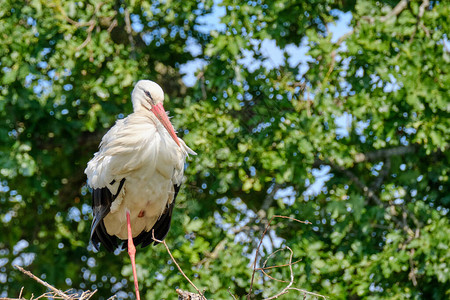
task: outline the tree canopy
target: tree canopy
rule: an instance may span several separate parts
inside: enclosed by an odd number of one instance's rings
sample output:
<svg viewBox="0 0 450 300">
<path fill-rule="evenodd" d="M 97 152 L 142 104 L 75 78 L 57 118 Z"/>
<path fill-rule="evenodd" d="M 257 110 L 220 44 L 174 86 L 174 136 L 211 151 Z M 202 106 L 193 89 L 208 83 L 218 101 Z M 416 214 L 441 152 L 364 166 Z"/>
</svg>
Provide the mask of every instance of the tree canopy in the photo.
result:
<svg viewBox="0 0 450 300">
<path fill-rule="evenodd" d="M 277 214 L 311 222 L 310 226 L 285 219 L 274 219 L 261 247 L 260 264 L 276 249 L 289 245 L 294 254 L 295 287 L 338 299 L 445 299 L 450 295 L 449 150 L 450 123 L 449 74 L 450 3 L 443 1 L 286 1 L 214 1 L 113 1 L 3 0 L 0 7 L 0 251 L 0 296 L 16 297 L 23 285 L 25 297 L 45 291 L 43 287 L 25 277 L 11 266 L 18 263 L 60 289 L 98 289 L 97 296 L 105 299 L 116 293 L 120 298 L 133 297 L 131 266 L 125 253 L 94 252 L 88 241 L 91 217 L 90 196 L 83 171 L 107 129 L 131 112 L 130 92 L 139 78 L 158 81 L 166 93 L 166 107 L 179 134 L 198 155 L 189 159 L 185 174 L 187 179 L 178 197 L 171 229 L 166 241 L 184 272 L 212 299 L 231 299 L 230 293 L 243 298 L 249 291 L 252 271 L 251 260 L 268 219 Z M 137 262 L 142 294 L 148 299 L 175 298 L 175 288 L 191 289 L 178 271 L 162 245 L 138 250 Z M 257 299 L 274 295 L 287 285 L 256 272 L 252 296 Z M 338 36 L 331 30 L 344 14 L 352 17 L 347 32 Z M 286 265 L 290 252 L 282 250 L 269 259 L 268 265 Z M 265 270 L 274 279 L 289 280 L 289 267 Z M 192 87 L 183 82 L 183 71 L 198 66 Z M 280 51 L 280 62 L 274 62 L 265 44 L 273 42 L 272 51 Z M 291 290 L 284 299 L 298 299 L 300 292 Z"/>
</svg>

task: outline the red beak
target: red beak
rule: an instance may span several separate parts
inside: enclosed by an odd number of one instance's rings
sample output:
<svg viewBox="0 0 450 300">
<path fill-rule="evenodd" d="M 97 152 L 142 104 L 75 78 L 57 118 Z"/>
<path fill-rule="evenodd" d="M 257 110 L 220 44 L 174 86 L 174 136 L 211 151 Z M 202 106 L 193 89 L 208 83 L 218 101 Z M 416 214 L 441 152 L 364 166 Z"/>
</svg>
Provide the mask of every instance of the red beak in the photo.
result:
<svg viewBox="0 0 450 300">
<path fill-rule="evenodd" d="M 166 129 L 169 133 L 178 146 L 181 147 L 177 136 L 171 123 L 168 118 L 167 114 L 166 114 L 163 106 L 162 103 L 158 103 L 160 104 L 153 105 L 151 110 Z"/>
</svg>

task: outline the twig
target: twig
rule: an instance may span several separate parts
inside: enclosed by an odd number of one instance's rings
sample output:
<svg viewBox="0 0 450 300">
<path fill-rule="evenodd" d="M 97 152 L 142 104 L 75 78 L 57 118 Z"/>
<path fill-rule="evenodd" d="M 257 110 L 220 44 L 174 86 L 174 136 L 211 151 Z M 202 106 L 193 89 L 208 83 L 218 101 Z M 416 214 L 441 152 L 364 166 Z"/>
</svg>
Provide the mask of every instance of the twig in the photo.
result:
<svg viewBox="0 0 450 300">
<path fill-rule="evenodd" d="M 260 239 L 260 241 L 256 249 L 255 258 L 253 264 L 253 270 L 251 279 L 249 292 L 247 295 L 247 299 L 250 299 L 254 281 L 254 277 L 256 272 L 256 265 L 260 248 L 263 241 L 265 235 L 266 235 L 268 228 L 269 230 L 270 225 L 274 218 L 281 218 L 288 219 L 299 222 L 300 223 L 307 224 L 311 224 L 310 222 L 306 221 L 301 221 L 297 219 L 290 217 L 278 215 L 274 215 L 269 221 Z M 291 265 L 290 268 L 292 268 Z"/>
<path fill-rule="evenodd" d="M 279 265 L 271 266 L 267 267 L 257 268 L 257 270 L 268 270 L 270 269 L 283 267 L 287 266 L 290 264 L 285 264 L 283 265 Z M 301 259 L 300 259 L 296 261 L 291 264 L 296 264 L 300 262 L 301 261 L 303 260 Z M 280 250 L 284 250 L 282 249 L 277 249 Z"/>
<path fill-rule="evenodd" d="M 281 187 L 281 185 L 274 183 L 272 187 L 272 191 L 269 193 L 268 193 L 263 202 L 260 208 L 257 213 L 257 215 L 261 218 L 265 218 L 266 216 L 266 212 L 270 207 L 274 200 L 274 197 L 278 191 Z"/>
<path fill-rule="evenodd" d="M 234 300 L 237 300 L 235 296 L 231 293 L 230 288 L 230 287 L 227 289 L 229 294 L 231 295 Z"/>
<path fill-rule="evenodd" d="M 390 18 L 398 15 L 405 9 L 409 1 L 410 0 L 402 0 L 385 16 L 381 17 L 379 21 L 384 22 Z"/>
<path fill-rule="evenodd" d="M 256 273 L 256 265 L 260 247 L 263 241 L 265 235 L 271 223 L 274 218 L 274 216 L 273 216 L 268 223 L 262 235 L 259 243 L 256 249 L 254 262 L 253 265 L 253 270 L 251 279 L 249 292 L 247 295 L 247 299 L 249 300 L 250 298 L 253 286 L 255 271 Z"/>
<path fill-rule="evenodd" d="M 262 269 L 259 270 L 264 274 L 264 275 L 268 277 L 272 280 L 279 281 L 277 282 L 282 282 L 286 283 L 289 282 L 289 281 L 278 279 L 275 278 L 270 275 Z"/>
<path fill-rule="evenodd" d="M 318 297 L 323 297 L 321 298 L 326 299 L 326 296 L 311 292 L 301 289 L 293 287 L 291 286 L 294 282 L 294 276 L 292 267 L 296 262 L 292 263 L 293 253 L 292 249 L 287 246 L 285 248 L 281 249 L 278 250 L 273 253 L 275 253 L 281 250 L 288 249 L 290 252 L 289 263 L 285 265 L 289 266 L 290 270 L 290 281 L 285 281 L 276 279 L 270 276 L 262 270 L 261 271 L 270 278 L 277 281 L 282 282 L 288 282 L 288 285 L 284 288 L 277 294 L 268 298 L 264 299 L 267 300 L 275 299 L 289 292 L 289 290 L 294 290 L 302 292 L 304 295 L 304 300 L 306 297 L 306 295 L 310 295 Z"/>
<path fill-rule="evenodd" d="M 205 100 L 207 99 L 207 95 L 206 91 L 205 82 L 204 71 L 200 71 L 198 75 L 196 77 L 199 82 L 201 88 L 203 100 Z"/>
<path fill-rule="evenodd" d="M 201 300 L 206 299 L 195 293 L 190 292 L 181 290 L 182 289 L 176 289 L 176 291 L 178 295 L 178 299 L 181 300 Z"/>
<path fill-rule="evenodd" d="M 287 286 L 281 291 L 277 294 L 271 297 L 265 299 L 268 300 L 275 299 L 282 295 L 287 293 L 289 289 L 292 285 L 294 281 L 294 275 L 292 267 L 292 263 L 293 253 L 292 249 L 287 246 L 285 248 L 289 250 L 290 252 L 289 262 L 290 274 L 290 280 Z"/>
<path fill-rule="evenodd" d="M 413 41 L 419 26 L 421 25 L 421 26 L 424 30 L 428 38 L 430 35 L 428 29 L 422 24 L 421 19 L 423 16 L 425 12 L 426 7 L 430 5 L 429 0 L 424 0 L 420 6 L 419 8 L 419 12 L 418 12 L 416 25 L 412 34 L 409 42 L 411 43 Z"/>
<path fill-rule="evenodd" d="M 134 40 L 132 34 L 132 29 L 131 25 L 130 14 L 127 8 L 124 9 L 125 21 L 125 29 L 127 33 L 130 45 L 132 52 L 132 58 L 136 58 L 136 53 Z"/>
<path fill-rule="evenodd" d="M 87 38 L 84 41 L 81 45 L 76 48 L 76 51 L 79 51 L 85 47 L 91 40 L 92 36 L 92 32 L 95 27 L 97 23 L 95 20 L 96 15 L 101 8 L 105 3 L 106 2 L 101 2 L 96 5 L 93 14 L 91 18 L 88 22 L 79 22 L 75 21 L 68 17 L 66 13 L 62 7 L 58 6 L 57 8 L 63 16 L 66 21 L 75 26 L 78 28 L 89 26 L 87 30 L 88 34 Z"/>
<path fill-rule="evenodd" d="M 111 33 L 114 28 L 118 25 L 118 23 L 117 19 L 114 19 L 111 23 L 107 30 L 108 33 Z"/>
<path fill-rule="evenodd" d="M 173 256 L 170 250 L 165 241 L 166 240 L 161 241 L 155 238 L 154 234 L 154 230 L 152 230 L 152 239 L 158 243 L 162 243 L 165 247 L 169 255 L 176 266 L 185 279 L 193 286 L 200 296 L 202 300 L 206 300 L 206 299 L 202 293 L 190 279 L 185 274 Z"/>
<path fill-rule="evenodd" d="M 287 249 L 285 248 L 280 248 L 269 255 L 267 259 L 264 261 L 263 266 L 262 268 L 257 268 L 257 270 L 259 270 L 265 275 L 271 279 L 276 281 L 283 282 L 288 282 L 290 281 L 280 280 L 275 278 L 266 273 L 265 270 L 278 267 L 282 267 L 281 266 L 277 266 L 265 267 L 269 259 L 278 252 Z M 289 263 L 282 266 L 287 266 L 291 264 Z M 295 264 L 294 262 L 293 264 Z"/>
<path fill-rule="evenodd" d="M 386 15 L 379 18 L 380 23 L 381 22 L 384 22 L 391 18 L 398 15 L 406 8 L 409 1 L 410 0 L 402 0 Z M 364 19 L 368 21 L 370 23 L 374 23 L 376 19 L 374 17 L 368 16 L 363 16 L 362 19 Z"/>
<path fill-rule="evenodd" d="M 292 287 L 288 289 L 290 290 L 294 290 L 299 291 L 305 294 L 317 297 L 322 297 L 320 298 L 326 299 L 327 297 L 323 295 L 311 292 L 301 289 L 293 287 Z"/>
<path fill-rule="evenodd" d="M 93 30 L 95 26 L 95 22 L 92 22 L 90 26 L 87 31 L 88 33 L 88 35 L 84 42 L 79 46 L 76 48 L 76 52 L 77 52 L 84 48 L 91 40 L 92 34 L 92 30 Z"/>
<path fill-rule="evenodd" d="M 417 281 L 415 273 L 415 269 L 413 257 L 415 252 L 415 248 L 411 249 L 409 258 L 410 268 L 410 272 L 408 277 L 410 278 L 414 286 L 417 286 Z"/>
<path fill-rule="evenodd" d="M 37 277 L 35 275 L 28 271 L 17 265 L 14 265 L 14 268 L 18 269 L 20 271 L 46 287 L 51 290 L 58 295 L 64 299 L 71 299 L 71 297 L 65 294 L 60 290 L 57 289 L 51 285 Z"/>
<path fill-rule="evenodd" d="M 288 219 L 304 224 L 308 224 L 308 225 L 312 224 L 311 222 L 307 221 L 303 221 L 296 219 L 292 217 L 285 216 L 279 215 L 275 215 L 271 218 L 273 219 L 274 218 L 281 218 Z"/>
<path fill-rule="evenodd" d="M 195 265 L 200 265 L 204 264 L 206 269 L 207 268 L 208 268 L 210 261 L 218 258 L 220 254 L 225 248 L 227 240 L 225 239 L 224 239 L 217 244 L 212 252 L 206 254 L 204 259 L 203 259 Z"/>
<path fill-rule="evenodd" d="M 79 299 L 77 300 L 87 300 L 91 298 L 97 291 L 98 290 L 95 290 L 92 292 L 88 290 L 88 291 L 83 292 Z"/>
<path fill-rule="evenodd" d="M 388 156 L 383 163 L 383 166 L 377 178 L 371 185 L 371 189 L 375 190 L 379 189 L 382 184 L 384 180 L 389 174 L 391 167 L 391 160 Z"/>
<path fill-rule="evenodd" d="M 330 66 L 323 80 L 323 83 L 321 84 L 325 84 L 325 83 L 328 79 L 333 70 L 334 70 L 336 59 L 335 60 L 336 54 L 336 50 L 333 50 L 331 53 L 331 61 Z"/>
</svg>

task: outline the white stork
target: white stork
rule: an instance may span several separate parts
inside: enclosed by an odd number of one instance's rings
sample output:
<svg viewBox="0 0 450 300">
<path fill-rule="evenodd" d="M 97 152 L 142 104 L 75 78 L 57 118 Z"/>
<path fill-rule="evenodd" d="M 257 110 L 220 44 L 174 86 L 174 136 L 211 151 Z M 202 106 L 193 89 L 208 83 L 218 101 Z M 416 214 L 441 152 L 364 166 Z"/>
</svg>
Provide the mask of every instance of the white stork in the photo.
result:
<svg viewBox="0 0 450 300">
<path fill-rule="evenodd" d="M 113 251 L 119 247 L 118 240 L 128 240 L 128 251 L 132 264 L 136 295 L 140 300 L 135 264 L 135 246 L 140 244 L 144 247 L 152 243 L 157 244 L 152 237 L 152 230 L 156 239 L 163 240 L 169 231 L 174 203 L 182 182 L 185 160 L 188 154 L 196 154 L 176 134 L 163 107 L 164 93 L 160 86 L 154 82 L 147 80 L 141 80 L 136 85 L 132 93 L 133 113 L 116 123 L 104 136 L 100 144 L 99 150 L 89 162 L 85 170 L 88 180 L 88 184 L 93 190 L 92 195 L 93 221 L 91 231 L 91 239 L 94 246 L 98 251 L 100 243 L 109 251 Z"/>
</svg>

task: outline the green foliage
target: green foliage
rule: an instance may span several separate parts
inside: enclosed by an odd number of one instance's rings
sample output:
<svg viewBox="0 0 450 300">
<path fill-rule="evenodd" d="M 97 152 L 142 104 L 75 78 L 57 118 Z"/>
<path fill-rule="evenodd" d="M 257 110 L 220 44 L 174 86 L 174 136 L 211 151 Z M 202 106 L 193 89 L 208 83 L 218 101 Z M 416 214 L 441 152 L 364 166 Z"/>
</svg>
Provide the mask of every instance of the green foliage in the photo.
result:
<svg viewBox="0 0 450 300">
<path fill-rule="evenodd" d="M 94 253 L 88 245 L 90 218 L 90 197 L 83 171 L 104 133 L 116 120 L 131 112 L 130 92 L 137 79 L 149 78 L 161 84 L 167 95 L 166 108 L 172 112 L 174 124 L 188 145 L 200 155 L 190 159 L 184 188 L 180 192 L 172 226 L 167 242 L 184 271 L 213 299 L 231 298 L 227 290 L 242 298 L 249 290 L 251 273 L 250 259 L 265 223 L 256 221 L 255 215 L 285 215 L 312 222 L 310 226 L 276 218 L 270 235 L 280 237 L 301 261 L 293 266 L 295 281 L 293 286 L 339 299 L 448 299 L 450 282 L 449 168 L 450 104 L 448 87 L 450 83 L 448 42 L 450 6 L 447 2 L 395 1 L 245 1 L 163 1 L 151 3 L 143 1 L 2 1 L 0 8 L 0 223 L 0 295 L 17 296 L 22 286 L 26 297 L 45 291 L 10 266 L 18 262 L 60 289 L 97 289 L 102 299 L 120 291 L 132 292 L 131 271 L 126 254 Z M 175 298 L 175 288 L 190 289 L 161 245 L 138 250 L 137 261 L 142 293 L 148 299 Z M 195 58 L 189 51 L 191 43 L 196 45 L 205 64 L 193 87 L 185 87 L 179 67 Z M 255 298 L 273 296 L 287 284 L 257 274 L 254 286 Z M 352 15 L 351 32 L 335 41 L 329 29 L 341 11 Z M 262 48 L 262 40 L 274 40 L 284 53 L 284 63 L 275 67 Z M 308 62 L 293 66 L 287 47 L 307 45 Z M 201 26 L 206 17 L 219 8 L 225 11 L 219 30 Z M 317 171 L 329 172 L 320 193 L 311 193 L 308 187 L 318 180 Z M 289 252 L 278 252 L 268 265 L 286 264 Z M 276 279 L 289 279 L 289 268 L 269 270 Z M 266 238 L 263 249 L 264 260 L 275 245 Z M 291 290 L 284 299 L 298 299 L 299 293 Z M 242 60 L 249 55 L 255 60 L 251 67 Z"/>
</svg>

